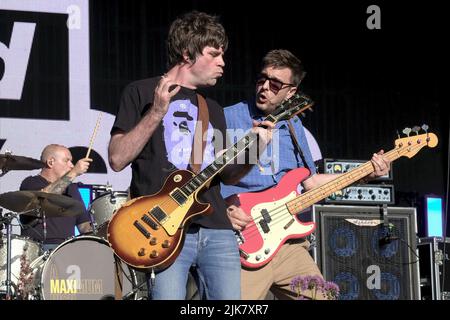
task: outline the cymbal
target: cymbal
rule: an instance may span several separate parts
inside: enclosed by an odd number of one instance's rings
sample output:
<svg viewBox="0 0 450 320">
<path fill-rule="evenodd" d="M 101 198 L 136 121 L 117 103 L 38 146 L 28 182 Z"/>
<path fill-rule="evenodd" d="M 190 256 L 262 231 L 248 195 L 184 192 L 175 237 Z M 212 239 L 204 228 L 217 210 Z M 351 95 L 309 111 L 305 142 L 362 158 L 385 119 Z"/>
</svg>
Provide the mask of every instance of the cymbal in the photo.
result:
<svg viewBox="0 0 450 320">
<path fill-rule="evenodd" d="M 63 195 L 56 194 L 39 191 L 16 191 L 12 192 L 8 192 L 0 195 L 0 206 L 12 211 L 17 212 L 20 214 L 35 216 L 41 216 L 42 212 L 36 210 L 39 209 L 44 212 L 46 217 L 67 217 L 76 216 L 84 212 L 84 206 L 82 202 Z"/>
<path fill-rule="evenodd" d="M 0 154 L 0 170 L 6 171 L 13 170 L 31 170 L 43 168 L 45 165 L 45 163 L 35 159 L 22 156 L 17 156 L 9 154 Z"/>
</svg>

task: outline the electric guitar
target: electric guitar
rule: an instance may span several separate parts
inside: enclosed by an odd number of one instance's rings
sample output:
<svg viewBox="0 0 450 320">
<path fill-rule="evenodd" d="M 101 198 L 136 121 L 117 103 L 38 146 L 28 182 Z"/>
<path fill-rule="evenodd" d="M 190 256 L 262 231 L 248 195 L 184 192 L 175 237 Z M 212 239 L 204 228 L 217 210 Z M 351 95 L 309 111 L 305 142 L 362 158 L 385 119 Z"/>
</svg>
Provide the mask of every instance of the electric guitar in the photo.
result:
<svg viewBox="0 0 450 320">
<path fill-rule="evenodd" d="M 368 161 L 362 165 L 341 175 L 335 179 L 317 188 L 308 191 L 299 195 L 297 191 L 298 184 L 310 176 L 310 171 L 305 168 L 300 168 L 289 171 L 275 187 L 259 192 L 242 193 L 228 197 L 226 200 L 229 205 L 233 204 L 239 207 L 253 219 L 243 230 L 237 233 L 241 257 L 241 264 L 247 268 L 258 268 L 263 266 L 271 260 L 286 240 L 304 237 L 312 233 L 316 227 L 314 222 L 303 222 L 298 219 L 297 214 L 319 201 L 367 176 L 374 171 L 372 164 Z M 438 142 L 437 136 L 432 133 L 418 134 L 420 127 L 416 127 L 416 135 L 409 136 L 410 128 L 407 137 L 395 140 L 395 148 L 384 154 L 392 161 L 404 156 L 411 158 L 425 146 L 432 148 L 436 146 Z M 429 127 L 425 125 L 421 127 L 426 131 Z"/>
<path fill-rule="evenodd" d="M 176 170 L 169 175 L 160 191 L 152 195 L 138 197 L 123 204 L 112 217 L 108 225 L 107 238 L 115 254 L 123 261 L 133 267 L 140 269 L 146 269 L 150 268 L 161 269 L 165 268 L 175 261 L 182 248 L 186 229 L 193 217 L 202 214 L 207 214 L 212 212 L 210 204 L 199 202 L 198 195 L 224 167 L 253 145 L 257 138 L 254 134 L 248 133 L 234 145 L 226 150 L 209 165 L 196 175 L 192 172 L 187 170 Z M 313 103 L 310 98 L 302 94 L 297 94 L 277 107 L 275 111 L 264 119 L 275 123 L 279 121 L 289 119 L 295 115 L 311 108 Z"/>
</svg>

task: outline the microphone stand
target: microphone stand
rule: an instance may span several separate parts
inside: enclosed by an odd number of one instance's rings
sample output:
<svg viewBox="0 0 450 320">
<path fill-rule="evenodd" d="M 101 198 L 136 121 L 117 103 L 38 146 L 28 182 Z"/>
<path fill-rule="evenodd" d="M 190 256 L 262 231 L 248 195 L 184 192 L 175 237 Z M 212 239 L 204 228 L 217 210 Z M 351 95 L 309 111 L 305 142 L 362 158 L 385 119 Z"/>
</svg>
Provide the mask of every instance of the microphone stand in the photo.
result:
<svg viewBox="0 0 450 320">
<path fill-rule="evenodd" d="M 400 236 L 393 235 L 394 225 L 388 221 L 388 215 L 387 204 L 383 204 L 382 207 L 380 204 L 380 210 L 382 210 L 383 218 L 383 226 L 385 233 L 379 240 L 379 247 L 384 246 L 389 244 L 394 240 L 402 240 L 398 237 Z"/>
<path fill-rule="evenodd" d="M 390 240 L 391 234 L 391 227 L 388 221 L 388 215 L 387 208 L 387 204 L 384 204 L 380 205 L 380 211 L 382 212 L 383 224 L 382 222 L 383 227 L 386 232 L 386 233 L 384 236 L 382 233 L 382 237 L 379 240 L 379 245 L 382 246 L 390 243 L 391 239 Z"/>
</svg>

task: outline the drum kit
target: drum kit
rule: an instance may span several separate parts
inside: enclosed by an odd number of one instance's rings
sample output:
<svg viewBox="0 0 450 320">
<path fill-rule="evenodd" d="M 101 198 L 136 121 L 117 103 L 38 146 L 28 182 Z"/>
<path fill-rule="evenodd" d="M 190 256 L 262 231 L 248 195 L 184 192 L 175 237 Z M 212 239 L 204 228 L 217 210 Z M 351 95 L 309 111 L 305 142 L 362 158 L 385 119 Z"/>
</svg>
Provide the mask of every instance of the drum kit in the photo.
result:
<svg viewBox="0 0 450 320">
<path fill-rule="evenodd" d="M 81 214 L 84 208 L 82 203 L 66 196 L 38 191 L 17 191 L 0 194 L 0 229 L 5 225 L 6 235 L 1 232 L 0 245 L 0 299 L 67 300 L 135 299 L 139 299 L 138 292 L 145 282 L 138 283 L 137 272 L 117 259 L 106 240 L 107 225 L 113 213 L 129 198 L 126 192 L 114 192 L 109 188 L 93 200 L 88 209 L 93 218 L 94 235 L 82 235 L 68 239 L 51 251 L 43 251 L 41 243 L 22 236 L 12 235 L 12 221 L 20 215 L 32 216 L 43 220 L 47 218 L 75 216 Z M 12 170 L 30 170 L 42 168 L 44 164 L 38 160 L 25 157 L 0 154 L 0 177 Z"/>
</svg>

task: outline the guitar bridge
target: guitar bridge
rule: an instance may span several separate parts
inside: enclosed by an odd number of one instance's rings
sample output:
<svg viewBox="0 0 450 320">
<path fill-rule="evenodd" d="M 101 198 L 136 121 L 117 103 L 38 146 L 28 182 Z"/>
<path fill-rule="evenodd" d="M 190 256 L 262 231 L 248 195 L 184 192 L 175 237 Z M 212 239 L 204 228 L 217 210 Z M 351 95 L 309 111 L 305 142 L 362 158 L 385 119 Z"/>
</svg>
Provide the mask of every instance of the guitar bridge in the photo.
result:
<svg viewBox="0 0 450 320">
<path fill-rule="evenodd" d="M 293 217 L 284 227 L 285 231 L 287 229 L 294 223 L 295 219 Z"/>
</svg>

